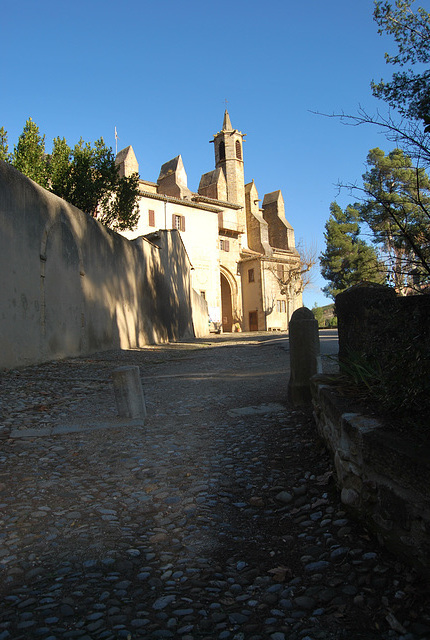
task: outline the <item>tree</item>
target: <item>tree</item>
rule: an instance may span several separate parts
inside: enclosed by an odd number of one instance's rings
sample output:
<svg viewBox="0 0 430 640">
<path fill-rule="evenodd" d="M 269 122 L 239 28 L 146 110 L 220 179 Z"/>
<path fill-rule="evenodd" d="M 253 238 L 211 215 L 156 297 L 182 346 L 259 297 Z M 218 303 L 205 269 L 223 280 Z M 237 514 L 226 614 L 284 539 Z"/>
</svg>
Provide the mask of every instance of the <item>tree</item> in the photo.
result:
<svg viewBox="0 0 430 640">
<path fill-rule="evenodd" d="M 134 228 L 138 222 L 140 213 L 138 204 L 139 186 L 139 177 L 136 172 L 130 176 L 126 176 L 118 180 L 118 184 L 113 196 L 108 194 L 102 202 L 101 211 L 99 218 L 102 223 L 116 231 L 121 231 Z"/>
<path fill-rule="evenodd" d="M 399 294 L 404 294 L 416 284 L 422 284 L 430 279 L 430 181 L 424 170 L 413 167 L 411 159 L 400 149 L 395 149 L 387 155 L 378 148 L 370 150 L 367 159 L 368 171 L 363 175 L 362 202 L 357 206 L 361 219 L 371 228 L 374 242 L 381 247 L 386 267 L 388 280 L 396 289 Z"/>
<path fill-rule="evenodd" d="M 64 138 L 57 137 L 53 141 L 53 146 L 51 155 L 45 154 L 45 136 L 40 135 L 38 126 L 29 117 L 12 155 L 8 154 L 7 135 L 3 127 L 0 130 L 0 158 L 10 162 L 20 171 L 42 186 L 99 220 L 104 224 L 115 230 L 133 229 L 137 224 L 139 216 L 138 200 L 139 194 L 139 174 L 120 178 L 112 149 L 107 147 L 101 137 L 93 146 L 82 139 L 71 149 Z"/>
<path fill-rule="evenodd" d="M 49 188 L 54 193 L 60 197 L 67 200 L 70 195 L 70 178 L 71 172 L 70 168 L 71 156 L 71 150 L 64 138 L 56 137 L 53 141 L 53 149 L 48 161 Z"/>
<path fill-rule="evenodd" d="M 389 2 L 375 1 L 374 18 L 379 27 L 378 33 L 384 33 L 393 36 L 398 48 L 398 54 L 393 56 L 386 53 L 385 58 L 387 63 L 402 67 L 408 64 L 413 66 L 417 64 L 426 65 L 430 62 L 430 14 L 420 6 L 414 14 L 412 7 L 414 0 L 396 0 L 394 8 Z M 425 70 L 419 73 L 408 70 L 393 73 L 391 82 L 386 83 L 382 80 L 378 83 L 372 82 L 373 95 L 384 100 L 392 107 L 396 109 L 406 118 L 422 120 L 426 125 L 430 125 L 430 70 Z"/>
<path fill-rule="evenodd" d="M 286 267 L 280 265 L 275 267 L 273 265 L 267 268 L 273 274 L 279 285 L 281 295 L 285 295 L 291 299 L 303 292 L 305 288 L 311 284 L 313 279 L 313 268 L 317 261 L 317 253 L 315 248 L 311 246 L 310 247 L 301 242 L 297 246 L 298 257 Z"/>
<path fill-rule="evenodd" d="M 343 212 L 338 203 L 334 202 L 330 206 L 330 216 L 325 226 L 326 250 L 320 256 L 321 274 L 328 283 L 322 290 L 328 295 L 334 299 L 337 294 L 349 287 L 364 281 L 378 283 L 383 283 L 385 279 L 383 266 L 379 262 L 375 249 L 360 238 L 359 214 L 356 208 L 349 204 Z"/>
<path fill-rule="evenodd" d="M 102 138 L 96 141 L 93 146 L 89 143 L 85 143 L 82 139 L 71 149 L 64 138 L 56 137 L 53 142 L 53 149 L 48 161 L 49 188 L 52 192 L 101 221 L 105 225 L 115 230 L 133 229 L 136 225 L 139 217 L 138 202 L 138 175 L 120 178 L 112 150 L 106 146 Z"/>
<path fill-rule="evenodd" d="M 120 178 L 112 150 L 106 146 L 102 138 L 96 141 L 93 147 L 90 143 L 86 143 L 81 139 L 71 151 L 64 138 L 55 138 L 53 148 L 53 152 L 50 158 L 50 189 L 55 193 L 80 209 L 88 213 L 99 220 L 104 224 L 115 230 L 133 229 L 136 225 L 139 217 L 138 202 L 138 175 Z"/>
<path fill-rule="evenodd" d="M 0 160 L 7 161 L 9 161 L 8 140 L 7 133 L 5 130 L 3 126 L 0 129 Z"/>
<path fill-rule="evenodd" d="M 318 323 L 318 326 L 321 327 L 325 326 L 324 321 L 324 314 L 323 309 L 322 307 L 318 307 L 317 303 L 315 303 L 312 309 L 314 316 Z"/>
<path fill-rule="evenodd" d="M 328 117 L 339 118 L 342 123 L 354 126 L 370 124 L 378 127 L 395 146 L 411 158 L 415 166 L 415 177 L 417 181 L 417 193 L 426 189 L 424 185 L 421 189 L 420 180 L 423 173 L 430 165 L 430 71 L 426 70 L 416 73 L 410 68 L 394 74 L 392 82 L 386 83 L 382 80 L 378 83 L 372 82 L 372 89 L 375 96 L 384 100 L 399 112 L 403 119 L 398 122 L 392 114 L 385 116 L 380 114 L 370 115 L 360 108 L 357 115 L 333 114 Z M 421 7 L 414 13 L 412 7 L 414 0 L 396 0 L 394 7 L 389 1 L 375 1 L 374 18 L 379 27 L 379 33 L 393 36 L 398 48 L 398 54 L 394 56 L 385 53 L 386 61 L 391 64 L 401 66 L 427 65 L 430 60 L 430 14 Z"/>
<path fill-rule="evenodd" d="M 82 138 L 74 147 L 72 161 L 70 166 L 68 186 L 68 195 L 67 200 L 82 210 L 97 218 L 100 212 L 100 206 L 102 201 L 115 190 L 118 178 L 118 174 L 112 150 L 106 147 L 102 138 L 96 141 L 93 148 L 90 143 L 85 143 Z"/>
<path fill-rule="evenodd" d="M 45 136 L 41 136 L 39 132 L 39 127 L 34 123 L 30 117 L 27 121 L 15 147 L 12 156 L 12 163 L 15 168 L 42 186 L 47 188 L 48 184 L 47 165 L 45 153 Z"/>
</svg>

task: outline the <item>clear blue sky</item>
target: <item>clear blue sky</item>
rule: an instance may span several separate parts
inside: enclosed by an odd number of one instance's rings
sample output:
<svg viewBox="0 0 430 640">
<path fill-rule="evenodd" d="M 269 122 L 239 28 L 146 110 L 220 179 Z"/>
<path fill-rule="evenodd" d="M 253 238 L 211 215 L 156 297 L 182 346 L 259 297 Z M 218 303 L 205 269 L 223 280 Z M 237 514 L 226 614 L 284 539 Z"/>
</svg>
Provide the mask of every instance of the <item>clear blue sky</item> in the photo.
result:
<svg viewBox="0 0 430 640">
<path fill-rule="evenodd" d="M 347 194 L 338 196 L 337 183 L 360 181 L 368 149 L 378 146 L 389 152 L 393 146 L 373 127 L 346 127 L 337 120 L 315 115 L 311 111 L 355 114 L 360 105 L 372 114 L 385 105 L 371 96 L 370 80 L 391 77 L 393 68 L 385 64 L 383 52 L 395 49 L 390 38 L 379 36 L 373 17 L 373 0 L 310 0 L 300 3 L 290 0 L 220 0 L 216 2 L 163 0 L 84 1 L 21 0 L 3 2 L 0 29 L 3 53 L 0 71 L 0 123 L 8 132 L 11 151 L 30 115 L 45 135 L 48 152 L 55 136 L 65 137 L 71 146 L 81 138 L 92 142 L 101 136 L 115 150 L 115 125 L 119 136 L 118 150 L 131 144 L 136 152 L 142 178 L 156 182 L 161 164 L 182 153 L 190 189 L 196 191 L 202 174 L 214 168 L 213 145 L 207 144 L 221 127 L 226 99 L 233 127 L 247 134 L 244 152 L 246 182 L 254 179 L 261 199 L 265 193 L 281 188 L 286 206 L 286 217 L 295 229 L 296 239 L 324 251 L 324 227 L 333 199 L 343 207 L 351 200 Z M 304 304 L 309 307 L 330 302 L 319 290 L 324 284 L 318 269 L 315 287 L 304 294 Z M 425 6 L 428 0 L 417 1 L 417 6 Z"/>
</svg>

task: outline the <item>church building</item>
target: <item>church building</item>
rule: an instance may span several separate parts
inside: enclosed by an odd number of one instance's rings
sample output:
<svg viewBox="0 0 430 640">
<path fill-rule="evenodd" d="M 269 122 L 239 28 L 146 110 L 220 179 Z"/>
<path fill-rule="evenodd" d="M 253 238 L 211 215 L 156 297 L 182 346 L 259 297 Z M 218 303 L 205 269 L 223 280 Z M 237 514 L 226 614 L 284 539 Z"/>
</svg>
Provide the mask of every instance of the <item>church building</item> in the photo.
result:
<svg viewBox="0 0 430 640">
<path fill-rule="evenodd" d="M 284 201 L 280 190 L 264 195 L 261 208 L 258 192 L 253 180 L 245 185 L 244 171 L 243 134 L 232 127 L 229 115 L 226 109 L 221 130 L 213 136 L 215 169 L 202 175 L 197 193 L 191 191 L 187 185 L 187 177 L 181 155 L 163 164 L 156 183 L 141 179 L 139 204 L 140 216 L 136 230 L 122 233 L 129 239 L 144 235 L 148 240 L 157 239 L 157 231 L 163 229 L 178 229 L 192 265 L 192 288 L 207 301 L 212 330 L 233 331 L 287 331 L 292 313 L 302 305 L 300 274 L 300 257 L 295 247 L 294 230 L 285 218 Z M 117 154 L 116 160 L 121 176 L 139 172 L 138 162 L 131 145 Z"/>
</svg>

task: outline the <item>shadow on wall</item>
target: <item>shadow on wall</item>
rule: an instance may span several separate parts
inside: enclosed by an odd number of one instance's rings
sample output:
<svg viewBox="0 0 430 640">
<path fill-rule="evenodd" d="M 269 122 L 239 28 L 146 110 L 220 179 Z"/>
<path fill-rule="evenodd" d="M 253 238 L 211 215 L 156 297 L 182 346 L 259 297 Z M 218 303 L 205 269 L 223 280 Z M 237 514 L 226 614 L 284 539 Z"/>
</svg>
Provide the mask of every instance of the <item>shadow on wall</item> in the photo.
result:
<svg viewBox="0 0 430 640">
<path fill-rule="evenodd" d="M 8 368 L 114 348 L 132 348 L 151 343 L 192 337 L 192 314 L 190 294 L 190 263 L 178 232 L 161 231 L 156 244 L 142 237 L 131 242 L 108 229 L 86 214 L 52 194 L 21 174 L 8 164 L 0 161 L 0 256 L 1 272 L 0 329 L 4 346 L 0 355 L 0 367 Z"/>
</svg>

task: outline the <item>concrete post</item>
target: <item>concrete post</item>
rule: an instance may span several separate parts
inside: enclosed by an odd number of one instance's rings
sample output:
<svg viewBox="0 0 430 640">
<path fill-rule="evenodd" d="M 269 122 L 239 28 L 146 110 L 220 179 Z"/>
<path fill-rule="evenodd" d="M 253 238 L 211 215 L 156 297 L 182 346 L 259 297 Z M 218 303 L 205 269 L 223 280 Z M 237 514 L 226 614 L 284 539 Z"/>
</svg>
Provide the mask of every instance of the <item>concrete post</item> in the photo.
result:
<svg viewBox="0 0 430 640">
<path fill-rule="evenodd" d="M 312 311 L 305 307 L 295 310 L 291 318 L 289 329 L 290 361 L 290 378 L 288 390 L 288 397 L 290 402 L 295 405 L 311 404 L 310 378 L 317 373 L 322 373 L 322 368 L 320 352 L 320 346 L 318 330 L 318 323 L 314 317 Z"/>
<path fill-rule="evenodd" d="M 112 376 L 118 415 L 124 418 L 145 418 L 146 414 L 146 408 L 145 401 L 140 379 L 139 366 L 124 366 L 114 370 Z"/>
</svg>

